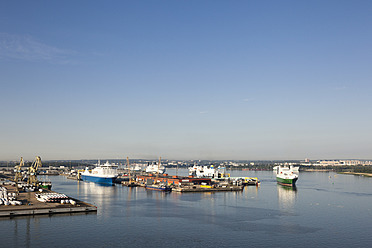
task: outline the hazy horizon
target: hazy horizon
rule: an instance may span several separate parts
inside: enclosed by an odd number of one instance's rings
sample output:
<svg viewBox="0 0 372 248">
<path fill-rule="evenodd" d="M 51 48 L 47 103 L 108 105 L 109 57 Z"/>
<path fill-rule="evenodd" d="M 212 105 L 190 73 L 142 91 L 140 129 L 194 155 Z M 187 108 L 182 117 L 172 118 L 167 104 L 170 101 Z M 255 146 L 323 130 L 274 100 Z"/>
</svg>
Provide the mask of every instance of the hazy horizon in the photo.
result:
<svg viewBox="0 0 372 248">
<path fill-rule="evenodd" d="M 246 162 L 269 161 L 305 161 L 305 159 L 271 159 L 267 160 L 259 159 L 255 160 L 245 159 L 188 159 L 166 158 L 161 158 L 161 161 L 229 161 Z M 126 162 L 126 157 L 124 158 L 101 158 L 79 159 L 49 159 L 45 160 L 41 157 L 42 161 L 67 161 L 65 162 L 72 161 L 102 161 L 100 162 L 109 161 L 116 161 L 118 160 Z M 372 159 L 356 158 L 323 158 L 319 159 L 316 158 L 312 159 L 308 159 L 311 161 L 319 161 L 346 160 L 353 160 L 368 161 L 372 161 Z M 153 161 L 157 162 L 160 158 L 129 158 L 130 161 L 136 161 L 140 160 L 149 161 Z M 2 162 L 15 162 L 20 161 L 20 157 L 19 159 L 5 160 L 0 160 Z M 23 157 L 24 161 L 30 162 L 34 160 L 36 158 L 24 158 Z"/>
</svg>

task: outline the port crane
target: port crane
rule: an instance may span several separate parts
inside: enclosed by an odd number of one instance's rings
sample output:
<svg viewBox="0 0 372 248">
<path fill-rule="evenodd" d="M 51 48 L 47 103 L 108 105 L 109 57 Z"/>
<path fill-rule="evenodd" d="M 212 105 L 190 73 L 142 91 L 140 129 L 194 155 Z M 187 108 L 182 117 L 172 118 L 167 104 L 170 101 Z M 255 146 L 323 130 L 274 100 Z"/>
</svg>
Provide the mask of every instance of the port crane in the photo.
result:
<svg viewBox="0 0 372 248">
<path fill-rule="evenodd" d="M 14 179 L 15 183 L 19 184 L 17 183 L 21 181 L 22 181 L 22 167 L 24 166 L 24 162 L 23 157 L 21 157 L 20 164 L 15 166 L 15 177 Z"/>
<path fill-rule="evenodd" d="M 127 157 L 127 170 L 129 178 L 130 178 L 131 175 L 130 170 L 129 157 Z"/>
<path fill-rule="evenodd" d="M 34 161 L 28 169 L 29 170 L 28 172 L 29 174 L 27 183 L 30 185 L 37 186 L 38 186 L 37 173 L 38 168 L 42 166 L 41 159 L 41 157 L 39 156 L 37 156 Z"/>
<path fill-rule="evenodd" d="M 155 181 L 155 184 L 157 184 L 158 179 L 159 175 L 159 171 L 161 163 L 161 157 L 159 157 L 159 160 L 157 170 Z"/>
<path fill-rule="evenodd" d="M 131 170 L 129 161 L 129 157 L 127 157 L 127 164 L 128 174 L 128 178 L 129 178 L 127 186 L 130 187 L 135 187 L 137 186 L 136 181 L 131 174 Z"/>
</svg>

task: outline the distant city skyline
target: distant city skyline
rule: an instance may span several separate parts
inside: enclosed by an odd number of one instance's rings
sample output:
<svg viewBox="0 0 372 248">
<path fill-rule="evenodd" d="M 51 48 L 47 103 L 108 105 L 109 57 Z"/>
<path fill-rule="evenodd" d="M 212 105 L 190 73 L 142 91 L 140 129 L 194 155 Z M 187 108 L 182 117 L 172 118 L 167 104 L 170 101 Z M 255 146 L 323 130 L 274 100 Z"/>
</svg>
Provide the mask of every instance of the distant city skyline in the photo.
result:
<svg viewBox="0 0 372 248">
<path fill-rule="evenodd" d="M 372 35 L 368 28 L 372 22 L 372 1 L 217 1 L 144 1 L 79 2 L 19 1 L 5 3 L 0 10 L 0 160 L 17 160 L 21 157 L 30 160 L 39 155 L 44 160 L 66 160 L 112 158 L 135 158 L 154 159 L 161 157 L 171 159 L 243 160 L 338 159 L 372 159 L 371 109 L 372 77 Z"/>
</svg>

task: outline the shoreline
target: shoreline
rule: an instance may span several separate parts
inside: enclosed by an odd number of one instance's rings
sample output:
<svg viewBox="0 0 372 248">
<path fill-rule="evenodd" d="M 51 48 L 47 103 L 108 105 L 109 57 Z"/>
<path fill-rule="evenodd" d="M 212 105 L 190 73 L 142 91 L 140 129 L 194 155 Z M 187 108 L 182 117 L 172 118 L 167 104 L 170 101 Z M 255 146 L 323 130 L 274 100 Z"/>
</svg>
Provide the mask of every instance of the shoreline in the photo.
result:
<svg viewBox="0 0 372 248">
<path fill-rule="evenodd" d="M 372 177 L 372 173 L 366 173 L 350 172 L 340 172 L 337 174 L 341 174 L 352 175 L 361 176 Z"/>
</svg>

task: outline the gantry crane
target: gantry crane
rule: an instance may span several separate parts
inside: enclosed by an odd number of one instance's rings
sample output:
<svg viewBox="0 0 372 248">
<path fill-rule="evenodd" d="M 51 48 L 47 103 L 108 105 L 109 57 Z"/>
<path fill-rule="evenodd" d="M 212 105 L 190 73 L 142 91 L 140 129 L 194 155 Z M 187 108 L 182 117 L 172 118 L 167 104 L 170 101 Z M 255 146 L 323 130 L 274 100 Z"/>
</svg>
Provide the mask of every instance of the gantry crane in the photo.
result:
<svg viewBox="0 0 372 248">
<path fill-rule="evenodd" d="M 23 157 L 21 157 L 20 164 L 15 166 L 15 176 L 14 180 L 17 185 L 22 179 L 22 167 L 24 166 L 24 162 Z"/>
<path fill-rule="evenodd" d="M 127 162 L 128 178 L 128 182 L 123 182 L 123 184 L 129 187 L 135 187 L 139 185 L 137 184 L 135 178 L 134 180 L 134 176 L 132 176 L 131 171 L 129 160 L 129 157 L 127 157 Z"/>
<path fill-rule="evenodd" d="M 41 159 L 41 157 L 39 156 L 37 156 L 34 161 L 29 168 L 29 174 L 27 183 L 34 186 L 38 186 L 37 173 L 38 168 L 42 166 Z"/>
<path fill-rule="evenodd" d="M 128 183 L 128 187 L 131 187 L 136 186 L 135 181 L 132 176 L 131 174 L 131 170 L 129 161 L 129 157 L 127 157 L 127 161 L 128 175 L 129 180 Z"/>
</svg>

